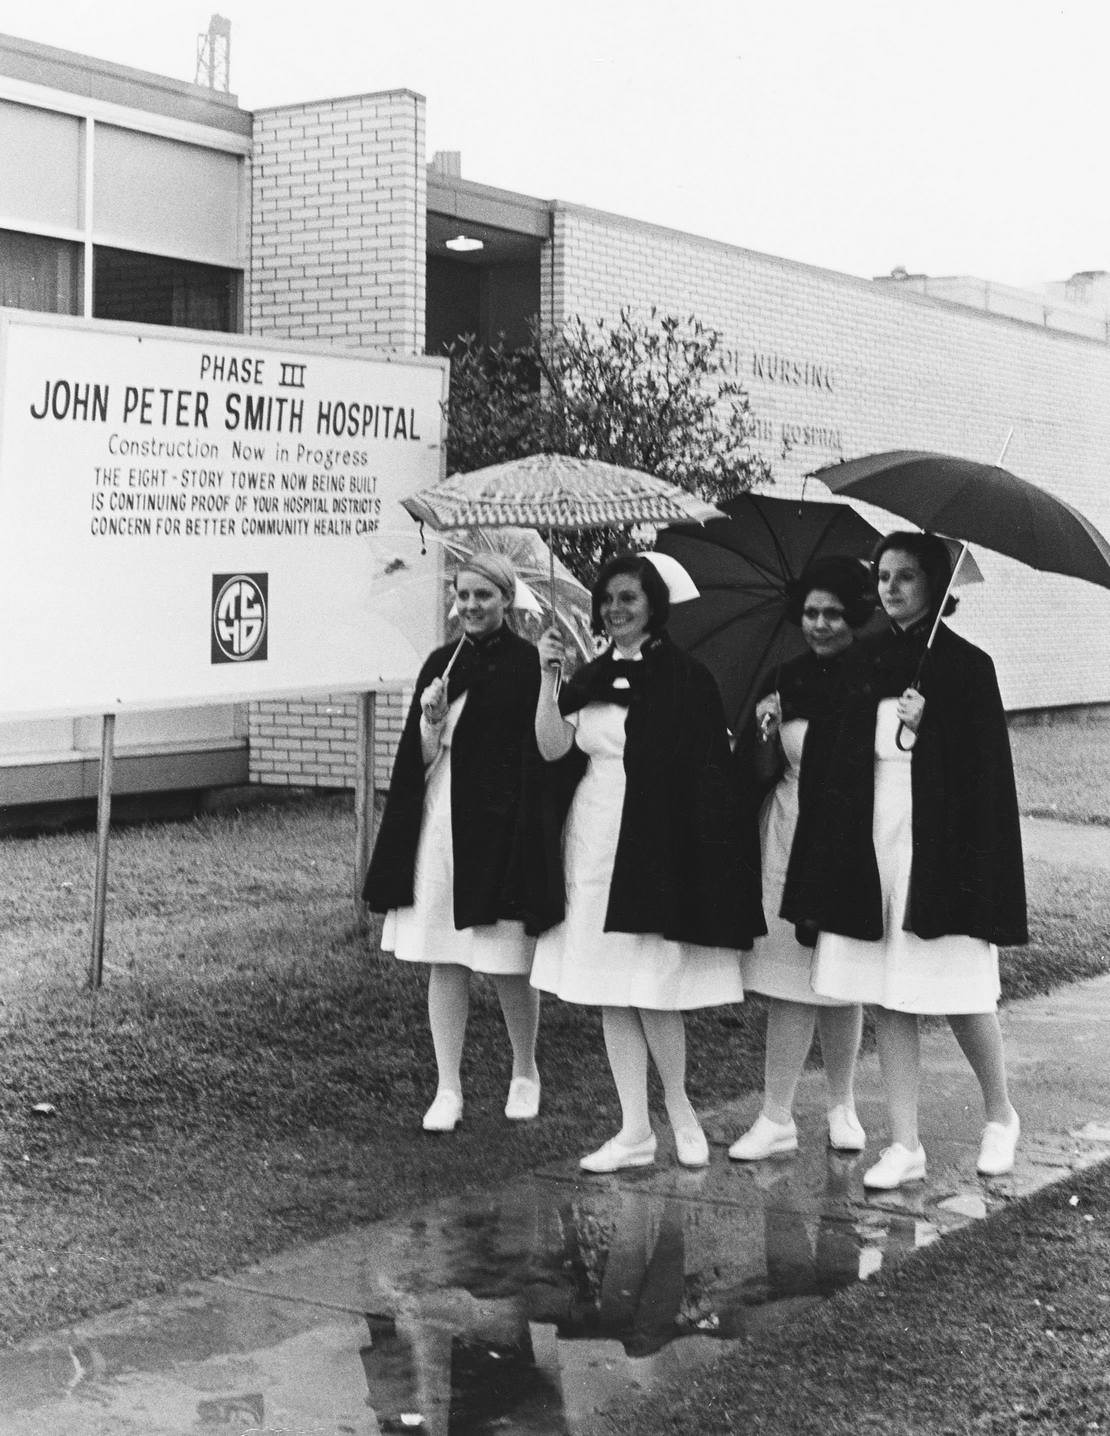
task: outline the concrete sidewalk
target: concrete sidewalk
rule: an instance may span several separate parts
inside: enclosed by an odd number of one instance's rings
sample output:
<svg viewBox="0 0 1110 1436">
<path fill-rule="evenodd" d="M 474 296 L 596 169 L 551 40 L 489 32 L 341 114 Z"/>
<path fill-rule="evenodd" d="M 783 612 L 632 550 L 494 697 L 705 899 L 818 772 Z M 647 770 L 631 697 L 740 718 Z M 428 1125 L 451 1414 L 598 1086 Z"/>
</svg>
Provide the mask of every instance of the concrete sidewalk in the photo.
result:
<svg viewBox="0 0 1110 1436">
<path fill-rule="evenodd" d="M 1084 868 L 1097 871 L 1110 871 L 1110 826 L 1073 824 L 1054 819 L 1036 818 L 1023 818 L 1022 823 L 1022 836 L 1025 861 L 1038 861 L 1065 868 Z"/>
<path fill-rule="evenodd" d="M 1110 1154 L 1110 976 L 1007 1008 L 1003 1014 L 1014 1097 L 1025 1131 L 1014 1174 L 988 1183 L 973 1171 L 982 1121 L 977 1085 L 945 1024 L 925 1029 L 922 1135 L 929 1157 L 929 1180 L 898 1193 L 865 1196 L 860 1177 L 881 1144 L 884 1119 L 875 1059 L 862 1060 L 856 1089 L 870 1148 L 860 1159 L 838 1156 L 825 1147 L 822 1076 L 806 1074 L 799 1093 L 800 1154 L 746 1167 L 729 1162 L 724 1149 L 759 1108 L 755 1094 L 708 1117 L 713 1159 L 706 1172 L 683 1171 L 666 1145 L 656 1166 L 611 1178 L 582 1178 L 573 1159 L 543 1169 L 507 1188 L 442 1203 L 279 1256 L 227 1279 L 191 1284 L 168 1298 L 136 1305 L 26 1343 L 0 1357 L 0 1436 L 152 1436 L 357 1433 L 587 1433 L 607 1405 L 623 1404 L 731 1348 L 741 1360 L 744 1338 L 1013 1200 Z M 1027 857 L 1071 867 L 1110 868 L 1110 830 L 1027 823 Z"/>
</svg>

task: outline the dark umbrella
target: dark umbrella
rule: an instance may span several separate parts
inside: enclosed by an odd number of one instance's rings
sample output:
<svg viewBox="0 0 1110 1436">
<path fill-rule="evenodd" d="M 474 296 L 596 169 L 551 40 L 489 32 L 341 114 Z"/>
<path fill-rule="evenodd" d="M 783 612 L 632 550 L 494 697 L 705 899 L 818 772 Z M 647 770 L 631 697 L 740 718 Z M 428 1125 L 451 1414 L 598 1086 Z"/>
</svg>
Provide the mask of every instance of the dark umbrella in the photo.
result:
<svg viewBox="0 0 1110 1436">
<path fill-rule="evenodd" d="M 674 641 L 704 662 L 718 681 L 731 729 L 736 733 L 745 722 L 766 679 L 777 666 L 807 650 L 799 628 L 787 621 L 789 587 L 816 558 L 835 555 L 865 559 L 881 535 L 847 504 L 770 498 L 762 495 L 745 494 L 717 505 L 728 516 L 699 525 L 674 525 L 659 532 L 655 548 L 684 564 L 702 596 L 672 609 L 667 629 Z"/>
<path fill-rule="evenodd" d="M 972 541 L 1038 570 L 1074 577 L 1110 588 L 1110 544 L 1085 516 L 1061 499 L 998 466 L 927 451 L 892 451 L 866 456 L 820 469 L 813 473 L 835 493 L 886 509 L 929 531 L 961 540 L 965 548 Z M 943 598 L 925 649 L 932 647 L 944 605 Z M 912 686 L 918 686 L 925 661 L 923 657 Z M 949 589 L 956 580 L 958 562 Z"/>
<path fill-rule="evenodd" d="M 838 495 L 875 505 L 908 520 L 925 530 L 987 547 L 1035 569 L 1075 577 L 1110 588 L 1110 543 L 1082 514 L 1065 501 L 997 466 L 932 452 L 894 451 L 865 456 L 819 469 L 813 474 Z"/>
</svg>

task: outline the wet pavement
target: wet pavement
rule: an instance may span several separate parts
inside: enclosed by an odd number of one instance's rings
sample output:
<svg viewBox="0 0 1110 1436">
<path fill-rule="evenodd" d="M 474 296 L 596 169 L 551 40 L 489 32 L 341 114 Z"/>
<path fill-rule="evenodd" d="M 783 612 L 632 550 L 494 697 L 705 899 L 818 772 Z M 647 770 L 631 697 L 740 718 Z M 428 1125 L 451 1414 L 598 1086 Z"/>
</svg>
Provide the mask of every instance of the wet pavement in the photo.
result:
<svg viewBox="0 0 1110 1436">
<path fill-rule="evenodd" d="M 225 1279 L 191 1284 L 165 1299 L 137 1304 L 29 1342 L 0 1356 L 0 1436 L 248 1436 L 358 1436 L 407 1431 L 455 1436 L 500 1432 L 587 1436 L 607 1407 L 623 1405 L 728 1350 L 742 1362 L 745 1339 L 786 1318 L 805 1319 L 805 1308 L 1053 1180 L 1110 1155 L 1110 977 L 1007 1008 L 1003 1015 L 1014 1097 L 1025 1128 L 1015 1173 L 984 1181 L 974 1174 L 981 1118 L 977 1086 L 945 1023 L 925 1029 L 921 1135 L 929 1157 L 929 1179 L 899 1192 L 865 1195 L 860 1178 L 883 1142 L 881 1088 L 874 1058 L 861 1062 L 857 1104 L 869 1136 L 868 1152 L 854 1159 L 826 1149 L 821 1074 L 805 1074 L 799 1093 L 800 1153 L 761 1164 L 731 1164 L 724 1150 L 759 1108 L 756 1095 L 707 1116 L 713 1161 L 702 1173 L 679 1169 L 666 1139 L 656 1166 L 606 1178 L 584 1178 L 572 1159 L 545 1168 L 509 1187 L 441 1203 L 290 1252 Z M 1058 854 L 1060 835 L 1049 832 L 1031 846 L 1032 860 Z M 1102 867 L 1110 832 L 1093 855 L 1069 853 L 1067 862 Z"/>
</svg>

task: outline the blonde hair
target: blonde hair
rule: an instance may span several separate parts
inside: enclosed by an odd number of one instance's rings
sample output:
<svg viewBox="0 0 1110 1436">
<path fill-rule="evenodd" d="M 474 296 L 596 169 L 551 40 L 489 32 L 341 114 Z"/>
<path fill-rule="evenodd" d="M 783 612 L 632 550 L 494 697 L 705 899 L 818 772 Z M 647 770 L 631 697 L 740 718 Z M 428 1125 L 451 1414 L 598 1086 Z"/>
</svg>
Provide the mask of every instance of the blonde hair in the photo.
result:
<svg viewBox="0 0 1110 1436">
<path fill-rule="evenodd" d="M 458 573 L 465 571 L 476 572 L 494 584 L 502 593 L 510 605 L 514 602 L 516 595 L 516 574 L 513 564 L 506 556 L 492 552 L 474 553 L 459 563 L 453 584 L 457 588 Z"/>
</svg>

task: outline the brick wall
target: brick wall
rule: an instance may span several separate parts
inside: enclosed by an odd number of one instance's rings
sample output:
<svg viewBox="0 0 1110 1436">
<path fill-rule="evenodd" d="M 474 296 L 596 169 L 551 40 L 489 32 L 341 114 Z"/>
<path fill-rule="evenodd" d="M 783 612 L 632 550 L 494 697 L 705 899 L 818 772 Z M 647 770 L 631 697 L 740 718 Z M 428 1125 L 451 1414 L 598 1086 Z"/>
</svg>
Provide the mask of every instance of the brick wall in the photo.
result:
<svg viewBox="0 0 1110 1436">
<path fill-rule="evenodd" d="M 250 781 L 265 784 L 353 788 L 356 772 L 357 704 L 353 695 L 331 695 L 326 697 L 266 701 L 249 706 Z M 394 685 L 377 689 L 375 711 L 375 780 L 378 787 L 386 787 L 411 692 Z"/>
<path fill-rule="evenodd" d="M 394 350 L 406 354 L 422 353 L 425 309 L 426 193 L 424 100 L 409 91 L 397 91 L 258 111 L 254 118 L 252 249 L 249 332 L 282 339 Z M 266 783 L 337 787 L 354 785 L 356 704 L 352 694 L 251 704 L 249 719 L 251 781 Z M 387 784 L 407 698 L 398 688 L 384 688 L 378 695 L 375 763 L 377 784 Z"/>
<path fill-rule="evenodd" d="M 1098 341 L 589 210 L 561 206 L 555 221 L 554 315 L 614 318 L 621 307 L 695 316 L 722 332 L 759 424 L 755 446 L 773 463 L 777 493 L 798 494 L 807 471 L 842 458 L 893 448 L 935 449 L 994 462 L 1010 427 L 1014 429 L 1005 464 L 1079 507 L 1105 533 L 1110 533 L 1110 346 Z M 1037 573 L 977 548 L 986 583 L 965 589 L 954 627 L 994 655 L 1006 704 L 1013 709 L 1110 702 L 1110 592 L 1080 582 Z M 898 525 L 874 510 L 867 516 L 882 529 Z M 828 497 L 822 485 L 809 484 L 809 497 Z"/>
<path fill-rule="evenodd" d="M 424 323 L 426 185 L 423 98 L 405 90 L 263 110 L 254 115 L 254 130 L 250 331 L 280 338 L 395 349 L 410 355 L 422 351 Z"/>
</svg>

